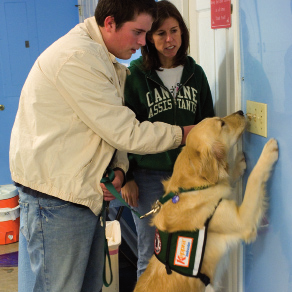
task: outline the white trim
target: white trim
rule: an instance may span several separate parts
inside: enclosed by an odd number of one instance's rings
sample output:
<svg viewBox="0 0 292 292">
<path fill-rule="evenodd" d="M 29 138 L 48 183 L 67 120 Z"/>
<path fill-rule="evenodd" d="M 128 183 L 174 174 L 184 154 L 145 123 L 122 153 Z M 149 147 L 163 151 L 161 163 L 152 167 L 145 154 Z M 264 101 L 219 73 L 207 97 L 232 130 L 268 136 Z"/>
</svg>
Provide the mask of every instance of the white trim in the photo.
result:
<svg viewBox="0 0 292 292">
<path fill-rule="evenodd" d="M 199 230 L 199 234 L 197 244 L 196 254 L 195 259 L 193 271 L 193 275 L 197 275 L 199 271 L 201 261 L 202 257 L 203 250 L 205 239 L 205 231 L 206 227 L 203 228 Z"/>
<path fill-rule="evenodd" d="M 240 29 L 239 4 L 239 0 L 232 0 L 233 9 L 232 18 L 233 31 L 234 55 L 234 87 L 235 85 L 234 91 L 235 97 L 234 110 L 236 111 L 242 109 L 241 89 L 241 65 L 240 42 Z M 235 263 L 234 267 L 236 275 L 236 281 L 234 282 L 237 284 L 232 286 L 232 291 L 240 292 L 244 292 L 244 283 L 243 276 L 244 278 L 243 255 L 243 245 L 241 244 L 237 246 L 234 255 L 234 263 Z M 236 198 L 238 203 L 241 203 L 243 195 L 242 181 L 241 180 L 239 184 L 238 182 L 237 191 L 238 197 Z M 237 151 L 242 151 L 242 144 L 241 140 L 238 144 L 238 148 Z"/>
<path fill-rule="evenodd" d="M 235 86 L 235 110 L 237 110 L 241 109 L 241 65 L 240 44 L 240 33 L 239 29 L 240 25 L 239 14 L 239 1 L 235 0 L 233 2 L 232 0 L 233 8 L 233 16 L 232 18 L 234 29 L 233 28 L 234 34 L 234 66 L 235 78 L 234 82 Z"/>
</svg>

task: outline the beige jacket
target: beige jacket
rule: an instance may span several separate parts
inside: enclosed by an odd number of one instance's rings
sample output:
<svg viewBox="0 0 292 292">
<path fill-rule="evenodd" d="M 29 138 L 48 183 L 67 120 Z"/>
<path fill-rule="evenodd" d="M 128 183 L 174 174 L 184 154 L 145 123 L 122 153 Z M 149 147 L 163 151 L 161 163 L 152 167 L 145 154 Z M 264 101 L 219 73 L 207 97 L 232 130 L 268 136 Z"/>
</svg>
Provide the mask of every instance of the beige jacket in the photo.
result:
<svg viewBox="0 0 292 292">
<path fill-rule="evenodd" d="M 101 210 L 103 198 L 100 182 L 106 168 L 112 159 L 112 167 L 119 167 L 126 172 L 128 168 L 127 152 L 142 154 L 161 152 L 178 147 L 182 138 L 182 132 L 179 126 L 173 126 L 162 123 L 138 122 L 133 112 L 123 105 L 123 92 L 127 69 L 116 61 L 115 57 L 109 53 L 105 46 L 99 29 L 93 16 L 79 24 L 67 34 L 58 40 L 42 53 L 33 66 L 28 76 L 21 93 L 18 111 L 12 131 L 10 146 L 10 169 L 13 180 L 32 189 L 75 203 L 86 205 L 97 215 Z M 118 150 L 113 160 L 112 158 L 116 148 Z"/>
</svg>

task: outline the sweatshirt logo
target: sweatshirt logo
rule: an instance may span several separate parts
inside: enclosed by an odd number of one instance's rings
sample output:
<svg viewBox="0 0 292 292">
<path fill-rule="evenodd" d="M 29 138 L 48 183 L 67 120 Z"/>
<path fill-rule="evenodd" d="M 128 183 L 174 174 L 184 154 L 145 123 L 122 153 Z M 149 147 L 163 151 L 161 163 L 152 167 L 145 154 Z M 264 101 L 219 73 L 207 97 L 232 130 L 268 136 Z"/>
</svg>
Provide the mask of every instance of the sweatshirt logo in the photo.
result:
<svg viewBox="0 0 292 292">
<path fill-rule="evenodd" d="M 186 267 L 188 268 L 189 266 L 190 258 L 193 242 L 193 238 L 179 236 L 177 242 L 176 253 L 175 251 L 174 265 L 179 266 Z"/>
<path fill-rule="evenodd" d="M 161 87 L 159 88 L 154 88 L 154 101 L 151 97 L 150 92 L 147 92 L 146 97 L 148 108 L 149 109 L 148 114 L 148 118 L 151 118 L 156 115 L 162 112 L 173 109 L 173 104 L 172 100 L 173 98 L 176 105 L 179 109 L 187 110 L 193 113 L 196 113 L 197 101 L 196 97 L 197 91 L 195 88 L 188 86 L 183 86 L 177 94 L 175 98 L 170 94 L 170 92 Z"/>
</svg>

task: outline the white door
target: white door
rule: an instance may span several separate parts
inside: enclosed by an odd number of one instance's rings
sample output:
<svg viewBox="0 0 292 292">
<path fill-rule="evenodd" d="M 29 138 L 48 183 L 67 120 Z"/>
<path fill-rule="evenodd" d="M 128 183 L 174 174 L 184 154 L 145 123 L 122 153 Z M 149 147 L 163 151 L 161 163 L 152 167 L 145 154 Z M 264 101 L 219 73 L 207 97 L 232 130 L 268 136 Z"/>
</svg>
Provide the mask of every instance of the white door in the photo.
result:
<svg viewBox="0 0 292 292">
<path fill-rule="evenodd" d="M 228 29 L 211 29 L 211 21 L 210 0 L 171 0 L 172 3 L 176 5 L 181 12 L 190 30 L 190 54 L 204 70 L 207 76 L 210 85 L 213 98 L 216 115 L 223 116 L 235 111 L 241 109 L 241 105 L 240 94 L 241 90 L 240 85 L 240 63 L 239 40 L 238 13 L 238 1 L 233 1 L 232 26 Z M 223 277 L 223 281 L 220 284 L 221 289 L 215 291 L 228 292 L 242 292 L 242 249 L 239 248 L 231 252 L 231 260 L 226 272 Z M 239 185 L 237 188 L 237 201 L 241 201 L 241 189 Z M 207 287 L 206 292 L 210 292 L 214 291 L 211 287 Z"/>
<path fill-rule="evenodd" d="M 190 53 L 205 71 L 209 81 L 215 105 L 216 114 L 220 116 L 228 114 L 240 108 L 240 99 L 236 94 L 240 93 L 237 87 L 240 83 L 239 76 L 235 76 L 235 69 L 239 64 L 234 62 L 235 58 L 239 62 L 239 57 L 238 46 L 237 41 L 238 33 L 236 12 L 237 10 L 236 3 L 233 4 L 232 23 L 231 28 L 225 29 L 211 29 L 211 22 L 210 1 L 202 0 L 189 1 L 189 24 L 191 35 Z"/>
</svg>

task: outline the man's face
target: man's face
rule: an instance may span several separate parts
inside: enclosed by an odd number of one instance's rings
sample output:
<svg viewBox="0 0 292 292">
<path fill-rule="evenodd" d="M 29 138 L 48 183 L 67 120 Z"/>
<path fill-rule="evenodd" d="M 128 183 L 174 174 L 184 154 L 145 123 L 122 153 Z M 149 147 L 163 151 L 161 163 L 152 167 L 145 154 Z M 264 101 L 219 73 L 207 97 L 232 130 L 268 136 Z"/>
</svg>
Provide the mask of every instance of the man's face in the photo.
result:
<svg viewBox="0 0 292 292">
<path fill-rule="evenodd" d="M 133 54 L 142 46 L 146 45 L 146 34 L 151 28 L 153 20 L 151 15 L 145 13 L 140 13 L 133 21 L 125 22 L 118 30 L 114 29 L 112 32 L 110 44 L 107 44 L 108 49 L 112 54 L 118 58 L 127 60 L 131 58 L 132 54 Z"/>
</svg>

